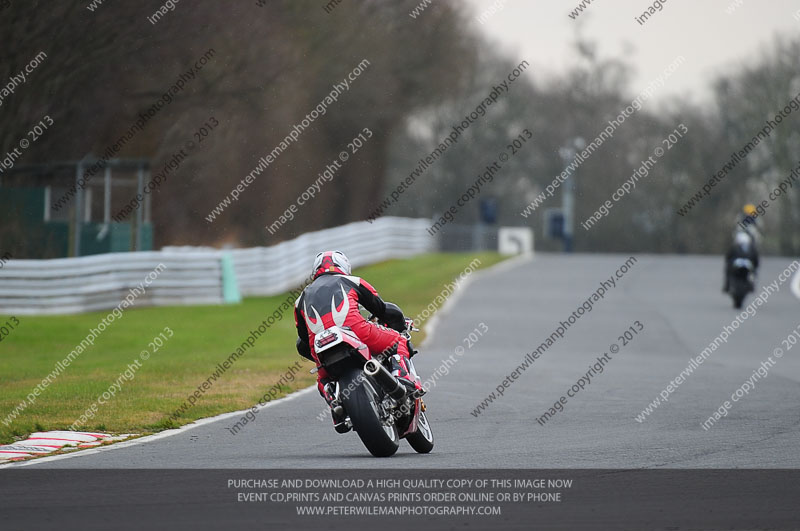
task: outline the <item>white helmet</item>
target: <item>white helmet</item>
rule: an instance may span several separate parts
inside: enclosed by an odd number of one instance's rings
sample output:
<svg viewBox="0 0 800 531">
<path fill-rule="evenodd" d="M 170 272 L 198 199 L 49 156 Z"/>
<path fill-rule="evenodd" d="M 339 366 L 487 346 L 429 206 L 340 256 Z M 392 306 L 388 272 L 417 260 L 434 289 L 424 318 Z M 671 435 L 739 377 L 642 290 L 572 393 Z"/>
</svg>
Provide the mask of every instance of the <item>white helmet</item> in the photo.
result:
<svg viewBox="0 0 800 531">
<path fill-rule="evenodd" d="M 347 275 L 351 275 L 351 265 L 349 260 L 342 252 L 338 251 L 327 251 L 319 253 L 315 258 L 313 268 L 314 279 L 323 274 L 332 272 Z"/>
</svg>

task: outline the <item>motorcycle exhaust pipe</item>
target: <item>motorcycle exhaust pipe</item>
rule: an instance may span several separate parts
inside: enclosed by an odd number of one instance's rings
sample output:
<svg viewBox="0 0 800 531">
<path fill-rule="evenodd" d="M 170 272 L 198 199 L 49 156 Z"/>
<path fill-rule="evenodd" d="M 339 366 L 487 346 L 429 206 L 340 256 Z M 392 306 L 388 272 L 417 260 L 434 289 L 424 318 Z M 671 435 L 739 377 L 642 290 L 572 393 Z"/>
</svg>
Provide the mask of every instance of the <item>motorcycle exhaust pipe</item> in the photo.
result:
<svg viewBox="0 0 800 531">
<path fill-rule="evenodd" d="M 365 374 L 371 378 L 391 397 L 396 400 L 402 400 L 406 395 L 406 389 L 385 367 L 376 361 L 371 359 L 366 362 L 364 369 Z"/>
</svg>

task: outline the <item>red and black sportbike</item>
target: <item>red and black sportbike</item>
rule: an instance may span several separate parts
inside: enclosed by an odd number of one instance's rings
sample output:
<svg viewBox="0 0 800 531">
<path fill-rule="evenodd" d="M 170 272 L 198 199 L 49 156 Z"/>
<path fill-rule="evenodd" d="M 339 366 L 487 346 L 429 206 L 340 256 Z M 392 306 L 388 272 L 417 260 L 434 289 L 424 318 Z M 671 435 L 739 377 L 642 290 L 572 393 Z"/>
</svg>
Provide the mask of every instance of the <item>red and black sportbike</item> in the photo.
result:
<svg viewBox="0 0 800 531">
<path fill-rule="evenodd" d="M 332 380 L 326 387 L 328 394 L 334 398 L 330 405 L 337 417 L 345 418 L 346 428 L 353 428 L 372 455 L 379 457 L 392 456 L 398 450 L 400 439 L 405 438 L 416 452 L 429 453 L 434 447 L 433 434 L 425 414 L 425 407 L 422 397 L 425 392 L 421 387 L 420 380 L 410 359 L 406 360 L 410 376 L 417 382 L 415 386 L 404 378 L 396 378 L 391 371 L 397 365 L 396 353 L 389 351 L 372 356 L 367 347 L 348 327 L 330 326 L 315 336 L 313 347 L 315 355 Z M 413 320 L 404 318 L 404 327 L 394 327 L 407 341 L 413 329 Z M 390 302 L 386 304 L 400 312 L 399 308 Z M 390 322 L 382 325 L 391 326 Z"/>
</svg>

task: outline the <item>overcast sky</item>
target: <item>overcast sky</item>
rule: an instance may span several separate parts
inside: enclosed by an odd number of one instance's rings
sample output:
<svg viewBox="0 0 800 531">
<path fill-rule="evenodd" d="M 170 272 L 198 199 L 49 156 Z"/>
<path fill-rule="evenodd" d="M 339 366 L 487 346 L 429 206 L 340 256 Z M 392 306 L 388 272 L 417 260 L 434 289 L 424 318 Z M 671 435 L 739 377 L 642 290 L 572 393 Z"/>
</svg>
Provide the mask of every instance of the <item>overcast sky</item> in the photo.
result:
<svg viewBox="0 0 800 531">
<path fill-rule="evenodd" d="M 584 35 L 597 43 L 602 56 L 627 57 L 637 70 L 630 90 L 632 94 L 638 93 L 678 56 L 682 55 L 687 59 L 653 98 L 657 100 L 667 96 L 688 96 L 699 102 L 708 96 L 709 83 L 717 74 L 728 72 L 758 57 L 764 47 L 772 42 L 776 34 L 800 35 L 800 22 L 793 16 L 800 8 L 800 0 L 666 0 L 662 9 L 641 25 L 634 19 L 655 2 L 644 0 L 594 0 L 575 21 L 567 16 L 581 0 L 464 0 L 472 6 L 475 16 L 493 5 L 502 4 L 502 8 L 482 24 L 474 24 L 493 41 L 498 43 L 512 59 L 527 60 L 534 66 L 533 74 L 563 72 L 567 64 L 574 64 L 575 56 L 571 48 L 579 24 Z M 739 5 L 731 14 L 726 13 L 726 8 Z"/>
</svg>

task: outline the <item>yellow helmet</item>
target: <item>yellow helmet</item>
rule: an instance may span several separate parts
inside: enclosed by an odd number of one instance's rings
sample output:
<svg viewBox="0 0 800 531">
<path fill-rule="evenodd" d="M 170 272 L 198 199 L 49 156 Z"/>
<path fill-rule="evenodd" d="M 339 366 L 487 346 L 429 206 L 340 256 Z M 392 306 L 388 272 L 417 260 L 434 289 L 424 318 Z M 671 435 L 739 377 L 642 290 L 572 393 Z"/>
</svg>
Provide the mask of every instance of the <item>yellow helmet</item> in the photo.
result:
<svg viewBox="0 0 800 531">
<path fill-rule="evenodd" d="M 743 211 L 745 215 L 753 217 L 757 214 L 757 210 L 754 204 L 747 204 L 743 206 Z"/>
</svg>

